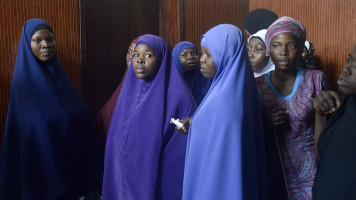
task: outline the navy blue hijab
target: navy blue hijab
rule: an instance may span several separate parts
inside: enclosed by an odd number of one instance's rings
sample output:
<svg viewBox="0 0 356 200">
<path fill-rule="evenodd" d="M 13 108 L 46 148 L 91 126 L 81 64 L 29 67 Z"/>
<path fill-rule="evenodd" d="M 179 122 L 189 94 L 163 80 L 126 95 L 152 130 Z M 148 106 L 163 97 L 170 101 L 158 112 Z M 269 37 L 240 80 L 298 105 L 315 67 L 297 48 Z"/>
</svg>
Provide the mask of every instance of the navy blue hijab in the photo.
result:
<svg viewBox="0 0 356 200">
<path fill-rule="evenodd" d="M 24 24 L 18 49 L 10 96 L 7 119 L 2 147 L 0 154 L 0 199 L 55 199 L 60 197 L 64 199 L 71 199 L 82 195 L 100 186 L 102 174 L 102 161 L 95 138 L 95 133 L 85 105 L 56 55 L 48 62 L 39 61 L 33 54 L 30 46 L 31 42 L 31 33 L 39 25 L 48 25 L 45 21 L 38 19 L 31 19 Z"/>
<path fill-rule="evenodd" d="M 173 58 L 179 71 L 183 76 L 192 94 L 198 106 L 204 98 L 210 87 L 212 80 L 212 79 L 205 78 L 201 73 L 198 67 L 197 67 L 195 71 L 186 71 L 182 66 L 180 60 L 180 53 L 186 49 L 194 49 L 198 54 L 198 52 L 195 46 L 191 43 L 186 41 L 182 41 L 176 45 L 172 52 Z"/>
</svg>

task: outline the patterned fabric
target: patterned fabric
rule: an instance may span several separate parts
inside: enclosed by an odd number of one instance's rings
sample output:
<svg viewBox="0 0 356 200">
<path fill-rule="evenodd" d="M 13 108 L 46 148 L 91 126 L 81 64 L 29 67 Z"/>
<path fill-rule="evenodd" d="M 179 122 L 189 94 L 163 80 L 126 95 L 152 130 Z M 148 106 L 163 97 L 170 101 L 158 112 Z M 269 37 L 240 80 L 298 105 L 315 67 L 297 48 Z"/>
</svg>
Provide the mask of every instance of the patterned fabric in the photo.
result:
<svg viewBox="0 0 356 200">
<path fill-rule="evenodd" d="M 299 40 L 299 49 L 302 53 L 304 46 L 304 45 L 306 38 L 306 32 L 304 26 L 297 20 L 290 17 L 284 16 L 275 21 L 268 29 L 265 38 L 266 48 L 266 52 L 267 56 L 270 56 L 270 49 L 269 51 L 271 41 L 274 36 L 280 33 L 289 32 L 296 36 Z"/>
<path fill-rule="evenodd" d="M 298 200 L 311 199 L 312 189 L 316 168 L 316 151 L 314 147 L 314 137 L 315 119 L 313 106 L 312 102 L 316 95 L 327 88 L 327 81 L 325 76 L 322 72 L 315 70 L 310 71 L 308 70 L 304 71 L 299 69 L 297 75 L 293 90 L 291 94 L 287 96 L 283 96 L 274 88 L 269 79 L 270 73 L 256 79 L 260 95 L 263 110 L 280 107 L 286 108 L 287 117 L 286 122 L 275 129 L 281 150 L 282 160 L 286 175 L 289 191 L 292 199 Z M 277 154 L 267 156 L 268 165 L 279 159 Z M 279 194 L 278 185 L 270 188 L 270 193 Z M 265 130 L 266 134 L 265 138 L 271 138 L 274 134 L 269 130 Z M 270 153 L 269 148 L 274 148 L 273 145 L 266 143 L 266 151 Z M 270 177 L 271 172 L 269 169 L 269 183 L 277 183 Z M 284 176 L 280 174 L 276 176 Z M 274 197 L 272 199 L 278 199 Z"/>
</svg>

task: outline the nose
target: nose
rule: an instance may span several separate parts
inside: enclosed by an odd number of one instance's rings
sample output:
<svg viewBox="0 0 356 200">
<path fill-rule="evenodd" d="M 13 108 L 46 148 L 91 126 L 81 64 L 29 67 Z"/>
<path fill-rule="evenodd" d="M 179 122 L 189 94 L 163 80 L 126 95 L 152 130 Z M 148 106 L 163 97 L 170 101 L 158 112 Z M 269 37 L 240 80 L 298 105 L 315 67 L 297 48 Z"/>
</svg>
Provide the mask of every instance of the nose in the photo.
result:
<svg viewBox="0 0 356 200">
<path fill-rule="evenodd" d="M 248 51 L 248 54 L 249 58 L 253 58 L 254 56 L 252 52 L 253 51 Z"/>
<path fill-rule="evenodd" d="M 44 40 L 41 42 L 42 47 L 41 45 L 41 48 L 46 48 L 50 47 L 50 43 L 48 41 Z"/>
<path fill-rule="evenodd" d="M 199 63 L 205 63 L 205 56 L 203 55 L 201 56 L 199 61 L 201 62 Z"/>
<path fill-rule="evenodd" d="M 144 59 L 143 61 L 142 57 L 138 57 L 137 59 L 137 63 L 141 63 L 140 64 L 144 63 Z"/>
<path fill-rule="evenodd" d="M 281 47 L 280 55 L 285 55 L 283 56 L 288 55 L 288 48 L 286 47 Z"/>
</svg>

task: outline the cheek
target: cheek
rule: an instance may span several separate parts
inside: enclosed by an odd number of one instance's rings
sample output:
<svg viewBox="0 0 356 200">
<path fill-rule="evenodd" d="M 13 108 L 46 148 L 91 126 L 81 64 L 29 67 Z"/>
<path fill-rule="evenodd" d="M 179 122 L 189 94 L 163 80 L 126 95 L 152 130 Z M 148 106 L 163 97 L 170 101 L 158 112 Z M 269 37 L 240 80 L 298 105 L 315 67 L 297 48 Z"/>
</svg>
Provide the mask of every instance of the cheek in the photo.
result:
<svg viewBox="0 0 356 200">
<path fill-rule="evenodd" d="M 37 49 L 39 49 L 38 45 L 31 43 L 31 49 L 34 55 L 37 55 L 39 50 Z"/>
<path fill-rule="evenodd" d="M 211 73 L 216 73 L 216 70 L 214 62 L 212 60 L 208 62 L 207 63 L 207 67 Z"/>
<path fill-rule="evenodd" d="M 186 60 L 184 58 L 180 58 L 180 62 L 183 66 L 185 64 Z"/>
<path fill-rule="evenodd" d="M 154 73 L 155 72 L 156 60 L 153 60 L 149 62 L 147 66 L 147 67 L 151 73 Z"/>
</svg>

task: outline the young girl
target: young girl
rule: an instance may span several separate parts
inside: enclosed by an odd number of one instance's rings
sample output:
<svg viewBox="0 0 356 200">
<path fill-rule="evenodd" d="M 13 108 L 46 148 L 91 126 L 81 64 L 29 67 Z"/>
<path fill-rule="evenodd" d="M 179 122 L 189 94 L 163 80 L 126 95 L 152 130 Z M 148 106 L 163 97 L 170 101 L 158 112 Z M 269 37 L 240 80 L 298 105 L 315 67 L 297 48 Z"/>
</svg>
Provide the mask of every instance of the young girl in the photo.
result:
<svg viewBox="0 0 356 200">
<path fill-rule="evenodd" d="M 222 24 L 211 29 L 202 36 L 201 46 L 200 70 L 205 77 L 213 79 L 212 84 L 206 96 L 193 116 L 189 130 L 184 179 L 183 190 L 183 200 L 202 199 L 206 200 L 227 199 L 246 199 L 255 200 L 266 199 L 265 163 L 261 112 L 259 105 L 259 97 L 246 49 L 242 32 L 235 26 L 227 24 Z"/>
<path fill-rule="evenodd" d="M 177 44 L 173 50 L 172 55 L 178 69 L 183 76 L 189 87 L 198 106 L 204 98 L 210 87 L 212 79 L 206 78 L 202 75 L 199 69 L 199 65 L 198 52 L 196 48 L 191 42 L 184 41 Z"/>
<path fill-rule="evenodd" d="M 66 73 L 56 53 L 56 41 L 53 31 L 45 21 L 38 19 L 31 19 L 24 24 L 17 55 L 10 96 L 10 100 L 6 125 L 0 157 L 0 199 L 76 199 L 95 189 L 100 191 L 102 179 L 102 158 L 96 141 L 95 132 L 86 107 L 69 77 Z"/>
<path fill-rule="evenodd" d="M 274 70 L 275 67 L 273 63 L 271 58 L 268 56 L 266 56 L 265 35 L 267 31 L 267 29 L 263 29 L 252 35 L 248 38 L 248 52 L 252 68 L 253 69 L 255 78 L 263 75 L 273 70 Z"/>
<path fill-rule="evenodd" d="M 319 161 L 313 189 L 313 199 L 318 200 L 329 200 L 338 199 L 342 200 L 351 199 L 356 199 L 355 183 L 356 175 L 354 172 L 356 165 L 355 157 L 356 151 L 356 141 L 355 139 L 356 129 L 356 48 L 355 47 L 350 54 L 337 82 L 339 90 L 342 95 L 340 96 L 334 91 L 323 92 L 316 97 L 314 101 L 314 107 L 319 115 L 325 115 L 332 113 L 319 138 L 319 133 L 315 134 L 317 145 L 320 160 Z"/>
<path fill-rule="evenodd" d="M 196 109 L 196 105 L 190 91 L 176 67 L 166 44 L 161 38 L 153 35 L 142 35 L 137 43 L 134 52 L 134 56 L 130 65 L 119 97 L 113 114 L 106 144 L 103 189 L 103 199 L 113 199 L 118 200 L 125 199 L 134 200 L 138 199 L 153 200 L 163 199 L 168 200 L 181 199 L 182 195 L 183 171 L 187 136 L 178 133 L 173 126 L 169 123 L 171 118 L 185 118 L 192 115 Z"/>
<path fill-rule="evenodd" d="M 327 81 L 325 76 L 322 72 L 315 70 L 310 71 L 298 69 L 296 64 L 302 53 L 306 36 L 304 26 L 298 21 L 289 17 L 282 17 L 273 23 L 268 29 L 266 36 L 267 55 L 271 57 L 276 69 L 256 79 L 265 116 L 265 131 L 269 184 L 269 191 L 270 199 L 286 199 L 286 198 L 302 200 L 303 199 L 312 199 L 311 190 L 313 185 L 316 168 L 316 152 L 314 146 L 314 129 L 321 124 L 316 123 L 315 113 L 313 107 L 313 99 L 322 91 L 327 89 Z"/>
</svg>

